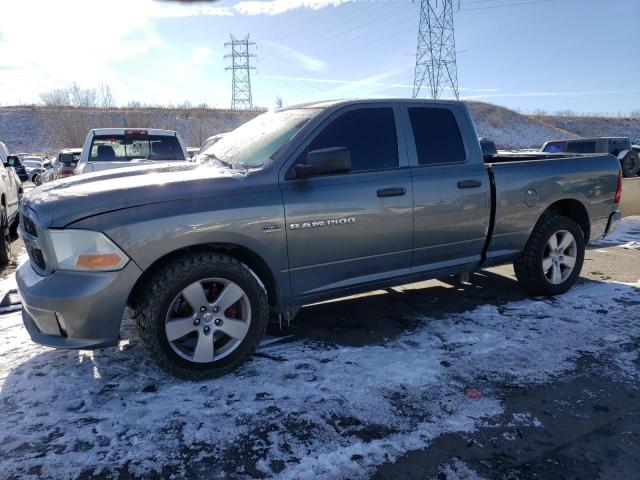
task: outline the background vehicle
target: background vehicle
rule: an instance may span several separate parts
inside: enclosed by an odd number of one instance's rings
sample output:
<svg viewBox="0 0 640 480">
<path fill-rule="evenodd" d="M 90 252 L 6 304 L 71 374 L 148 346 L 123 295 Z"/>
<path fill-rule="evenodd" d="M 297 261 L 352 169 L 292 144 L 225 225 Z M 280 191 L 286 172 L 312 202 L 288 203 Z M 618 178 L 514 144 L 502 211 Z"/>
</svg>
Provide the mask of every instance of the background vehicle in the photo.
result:
<svg viewBox="0 0 640 480">
<path fill-rule="evenodd" d="M 520 286 L 535 295 L 555 295 L 567 291 L 580 275 L 586 243 L 607 234 L 618 225 L 621 182 L 619 161 L 611 155 L 563 156 L 556 154 L 490 155 L 491 163 L 486 163 L 468 109 L 459 102 L 412 100 L 361 100 L 302 105 L 260 115 L 229 134 L 206 151 L 208 163 L 158 166 L 68 179 L 51 192 L 47 184 L 24 195 L 22 234 L 31 259 L 16 272 L 26 327 L 34 340 L 57 348 L 94 348 L 117 344 L 124 305 L 133 308 L 142 344 L 158 363 L 175 374 L 194 379 L 222 374 L 236 367 L 254 351 L 263 335 L 270 311 L 290 320 L 300 306 L 356 293 L 472 271 L 494 265 L 513 262 Z"/>
<path fill-rule="evenodd" d="M 58 165 L 57 158 L 53 157 L 55 158 L 50 159 L 48 158 L 44 160 L 43 165 L 43 171 L 34 178 L 34 182 L 37 186 L 43 183 L 49 182 L 55 179 L 55 171 Z"/>
<path fill-rule="evenodd" d="M 68 177 L 73 176 L 82 152 L 82 148 L 71 148 L 69 149 L 62 149 L 58 154 L 56 164 L 54 168 L 53 179 L 65 178 Z"/>
<path fill-rule="evenodd" d="M 7 165 L 13 167 L 17 175 L 21 182 L 25 182 L 25 181 L 29 180 L 29 176 L 25 168 L 22 164 L 19 157 L 16 155 L 9 155 L 7 158 Z"/>
<path fill-rule="evenodd" d="M 43 161 L 42 157 L 34 156 L 25 156 L 21 158 L 21 162 L 24 166 L 26 170 L 30 180 L 33 181 L 37 175 L 44 171 Z"/>
<path fill-rule="evenodd" d="M 599 138 L 586 138 L 574 140 L 549 141 L 544 144 L 541 150 L 548 153 L 582 153 L 586 154 L 591 153 L 608 153 L 617 156 L 621 165 L 624 177 L 631 177 L 635 176 L 640 168 L 640 157 L 637 151 L 633 150 L 629 137 L 601 137 Z"/>
<path fill-rule="evenodd" d="M 227 134 L 225 133 L 221 133 L 208 137 L 199 149 L 198 154 L 202 153 L 207 149 L 212 146 L 220 140 Z"/>
<path fill-rule="evenodd" d="M 91 130 L 86 138 L 75 173 L 80 174 L 109 169 L 136 166 L 158 162 L 174 161 L 183 162 L 189 158 L 185 147 L 180 136 L 177 132 L 169 130 L 146 129 L 104 128 Z"/>
<path fill-rule="evenodd" d="M 204 161 L 207 159 L 203 155 L 204 152 L 224 137 L 227 133 L 221 133 L 208 137 L 198 150 L 197 154 L 193 157 L 192 157 L 191 161 L 196 162 Z"/>
<path fill-rule="evenodd" d="M 8 150 L 5 144 L 0 141 L 0 266 L 4 266 L 8 264 L 11 259 L 11 250 L 10 229 L 14 225 L 18 218 L 18 214 L 19 192 L 21 192 L 21 185 L 19 180 L 12 167 L 6 167 L 9 155 Z"/>
</svg>

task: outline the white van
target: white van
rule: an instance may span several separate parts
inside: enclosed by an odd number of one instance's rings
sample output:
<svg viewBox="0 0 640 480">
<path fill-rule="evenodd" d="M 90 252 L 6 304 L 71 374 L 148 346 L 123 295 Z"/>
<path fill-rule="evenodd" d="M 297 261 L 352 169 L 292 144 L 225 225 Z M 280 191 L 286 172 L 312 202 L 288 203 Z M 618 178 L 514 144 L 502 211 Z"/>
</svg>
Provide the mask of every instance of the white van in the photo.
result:
<svg viewBox="0 0 640 480">
<path fill-rule="evenodd" d="M 91 130 L 87 135 L 78 164 L 75 170 L 75 175 L 109 169 L 136 166 L 143 164 L 162 162 L 184 162 L 189 158 L 186 148 L 179 134 L 173 130 L 150 129 L 103 128 Z"/>
</svg>

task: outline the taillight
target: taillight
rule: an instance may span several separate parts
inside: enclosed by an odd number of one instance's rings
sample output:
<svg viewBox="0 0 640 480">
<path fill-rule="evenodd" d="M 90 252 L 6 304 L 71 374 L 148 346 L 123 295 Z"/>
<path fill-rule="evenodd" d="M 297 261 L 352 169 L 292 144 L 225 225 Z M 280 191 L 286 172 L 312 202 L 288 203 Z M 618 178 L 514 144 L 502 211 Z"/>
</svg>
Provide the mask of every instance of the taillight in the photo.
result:
<svg viewBox="0 0 640 480">
<path fill-rule="evenodd" d="M 622 183 L 623 185 L 622 178 L 622 172 L 619 172 L 616 193 L 614 199 L 614 204 L 619 204 L 621 199 L 622 191 Z"/>
<path fill-rule="evenodd" d="M 69 177 L 74 175 L 74 171 L 64 171 L 64 170 L 59 172 L 59 176 L 60 178 Z"/>
</svg>

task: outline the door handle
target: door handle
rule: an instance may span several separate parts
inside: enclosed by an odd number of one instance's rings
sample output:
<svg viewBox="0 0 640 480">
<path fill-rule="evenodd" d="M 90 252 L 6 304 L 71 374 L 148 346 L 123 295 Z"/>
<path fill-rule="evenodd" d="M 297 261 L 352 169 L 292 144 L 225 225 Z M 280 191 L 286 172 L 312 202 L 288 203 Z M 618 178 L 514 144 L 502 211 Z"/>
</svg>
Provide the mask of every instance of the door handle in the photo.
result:
<svg viewBox="0 0 640 480">
<path fill-rule="evenodd" d="M 389 188 L 381 189 L 377 190 L 377 196 L 380 197 L 403 196 L 406 192 L 406 188 L 398 187 L 394 187 L 396 188 Z"/>
<path fill-rule="evenodd" d="M 482 182 L 478 180 L 465 180 L 457 182 L 457 185 L 459 189 L 472 188 L 476 188 L 481 186 Z"/>
</svg>

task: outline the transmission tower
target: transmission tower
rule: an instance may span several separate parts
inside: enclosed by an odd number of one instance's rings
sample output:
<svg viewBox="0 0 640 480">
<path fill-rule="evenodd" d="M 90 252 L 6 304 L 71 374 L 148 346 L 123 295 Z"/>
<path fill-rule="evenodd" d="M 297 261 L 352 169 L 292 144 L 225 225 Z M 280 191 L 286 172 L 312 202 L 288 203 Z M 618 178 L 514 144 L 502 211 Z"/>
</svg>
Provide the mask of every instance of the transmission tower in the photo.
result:
<svg viewBox="0 0 640 480">
<path fill-rule="evenodd" d="M 414 79 L 413 98 L 417 98 L 422 86 L 427 84 L 432 98 L 436 99 L 441 97 L 445 89 L 450 88 L 455 98 L 459 99 L 453 14 L 453 0 L 421 0 L 421 6 L 415 68 Z"/>
<path fill-rule="evenodd" d="M 250 75 L 250 70 L 255 69 L 255 67 L 250 66 L 250 59 L 257 56 L 249 53 L 250 46 L 254 46 L 256 42 L 249 42 L 249 35 L 241 39 L 237 39 L 232 35 L 230 35 L 232 41 L 224 43 L 225 47 L 231 46 L 231 54 L 225 55 L 225 58 L 232 58 L 232 65 L 224 70 L 232 70 L 232 99 L 231 110 L 253 109 Z"/>
</svg>

